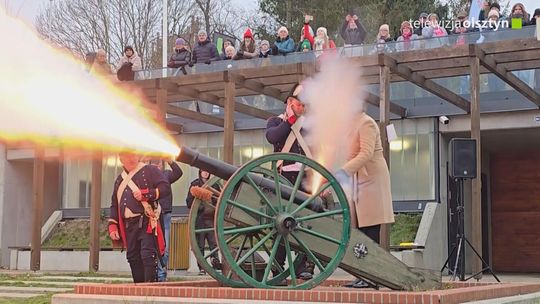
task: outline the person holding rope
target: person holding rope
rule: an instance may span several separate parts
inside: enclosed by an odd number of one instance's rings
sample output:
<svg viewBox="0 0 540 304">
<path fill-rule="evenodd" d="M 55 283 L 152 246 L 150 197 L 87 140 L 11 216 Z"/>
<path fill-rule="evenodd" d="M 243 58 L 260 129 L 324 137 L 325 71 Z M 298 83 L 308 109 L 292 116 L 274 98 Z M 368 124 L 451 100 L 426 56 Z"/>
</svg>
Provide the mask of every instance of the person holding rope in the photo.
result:
<svg viewBox="0 0 540 304">
<path fill-rule="evenodd" d="M 121 243 L 122 248 L 127 248 L 126 256 L 131 268 L 134 283 L 147 282 L 155 282 L 157 278 L 157 264 L 165 249 L 165 243 L 159 222 L 161 208 L 157 202 L 159 198 L 170 195 L 170 188 L 169 183 L 164 175 L 156 166 L 146 165 L 140 161 L 139 156 L 131 152 L 121 152 L 119 157 L 124 169 L 115 181 L 110 210 L 109 229 L 109 235 L 115 244 Z"/>
</svg>

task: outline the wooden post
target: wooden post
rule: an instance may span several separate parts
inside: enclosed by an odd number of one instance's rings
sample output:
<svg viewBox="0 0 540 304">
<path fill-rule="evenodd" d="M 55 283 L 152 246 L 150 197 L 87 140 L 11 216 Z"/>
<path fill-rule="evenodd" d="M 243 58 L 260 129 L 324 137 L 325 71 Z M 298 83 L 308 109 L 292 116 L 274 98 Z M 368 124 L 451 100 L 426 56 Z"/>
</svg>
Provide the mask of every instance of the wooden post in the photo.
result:
<svg viewBox="0 0 540 304">
<path fill-rule="evenodd" d="M 234 160 L 234 124 L 235 102 L 235 83 L 233 79 L 229 75 L 227 70 L 224 74 L 225 85 L 224 114 L 224 155 L 223 160 L 229 164 L 233 164 Z"/>
<path fill-rule="evenodd" d="M 156 116 L 157 114 L 156 120 L 164 127 L 166 127 L 166 115 L 168 103 L 167 102 L 167 91 L 164 87 L 163 79 L 158 79 L 156 85 Z"/>
<path fill-rule="evenodd" d="M 389 144 L 387 136 L 386 126 L 390 124 L 390 70 L 388 66 L 384 65 L 379 65 L 380 86 L 380 90 L 379 94 L 380 98 L 380 102 L 379 106 L 380 112 L 379 126 L 380 130 L 381 141 L 383 149 L 383 153 L 388 167 L 390 168 L 389 148 Z M 380 239 L 380 246 L 388 251 L 390 247 L 390 224 L 381 224 Z"/>
<path fill-rule="evenodd" d="M 540 90 L 540 69 L 536 69 L 534 71 L 534 75 L 535 83 L 534 85 L 536 90 Z M 540 35 L 540 33 L 537 34 Z"/>
<path fill-rule="evenodd" d="M 473 246 L 478 252 L 482 254 L 482 224 L 481 201 L 481 144 L 480 121 L 480 108 L 479 79 L 479 59 L 475 56 L 470 57 L 471 77 L 470 85 L 471 99 L 471 111 L 470 115 L 471 125 L 471 138 L 476 140 L 476 162 L 477 166 L 476 173 L 476 178 L 472 180 L 471 217 L 472 215 L 471 228 L 471 242 Z M 479 272 L 482 268 L 481 261 L 474 255 L 472 255 L 471 264 L 473 273 Z"/>
<path fill-rule="evenodd" d="M 92 165 L 91 190 L 90 222 L 90 245 L 89 268 L 90 272 L 95 272 L 99 270 L 100 237 L 101 206 L 102 170 L 102 160 L 103 156 L 101 152 L 95 152 L 93 156 Z"/>
<path fill-rule="evenodd" d="M 44 173 L 45 169 L 44 158 L 44 148 L 40 147 L 36 147 L 35 150 L 33 170 L 33 195 L 32 199 L 33 207 L 32 233 L 31 250 L 31 257 L 30 264 L 31 270 L 36 271 L 40 270 L 41 244 L 42 211 L 43 210 L 44 190 Z"/>
</svg>

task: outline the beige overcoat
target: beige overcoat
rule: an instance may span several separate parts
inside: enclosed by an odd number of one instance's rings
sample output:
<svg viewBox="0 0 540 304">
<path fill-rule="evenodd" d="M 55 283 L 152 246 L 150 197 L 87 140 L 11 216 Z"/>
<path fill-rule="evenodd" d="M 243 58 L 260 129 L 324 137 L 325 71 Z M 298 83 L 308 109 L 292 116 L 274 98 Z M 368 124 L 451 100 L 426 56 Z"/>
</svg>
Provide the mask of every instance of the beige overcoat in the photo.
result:
<svg viewBox="0 0 540 304">
<path fill-rule="evenodd" d="M 383 155 L 379 128 L 376 122 L 368 115 L 362 112 L 355 117 L 353 126 L 349 135 L 351 142 L 347 162 L 342 168 L 351 176 L 357 173 L 357 201 L 349 204 L 355 206 L 354 210 L 351 210 L 351 216 L 353 224 L 360 228 L 375 225 L 394 222 L 394 216 L 392 203 L 389 171 Z M 356 217 L 357 223 L 353 222 Z"/>
</svg>

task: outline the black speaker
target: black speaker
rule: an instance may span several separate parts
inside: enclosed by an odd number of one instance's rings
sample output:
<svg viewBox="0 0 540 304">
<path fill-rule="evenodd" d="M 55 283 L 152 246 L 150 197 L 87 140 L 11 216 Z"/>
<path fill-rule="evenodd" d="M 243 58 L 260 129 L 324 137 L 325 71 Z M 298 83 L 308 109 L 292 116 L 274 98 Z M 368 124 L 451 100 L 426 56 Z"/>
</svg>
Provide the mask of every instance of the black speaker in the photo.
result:
<svg viewBox="0 0 540 304">
<path fill-rule="evenodd" d="M 476 140 L 468 138 L 454 138 L 450 140 L 449 157 L 449 168 L 450 176 L 456 178 L 476 178 L 477 163 L 476 160 Z"/>
</svg>

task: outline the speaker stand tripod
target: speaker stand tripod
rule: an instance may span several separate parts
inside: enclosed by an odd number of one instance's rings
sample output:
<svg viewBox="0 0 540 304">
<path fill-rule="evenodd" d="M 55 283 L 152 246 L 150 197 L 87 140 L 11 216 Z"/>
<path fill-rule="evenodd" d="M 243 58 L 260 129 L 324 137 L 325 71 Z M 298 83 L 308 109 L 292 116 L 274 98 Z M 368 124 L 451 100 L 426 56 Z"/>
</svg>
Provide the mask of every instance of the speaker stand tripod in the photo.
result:
<svg viewBox="0 0 540 304">
<path fill-rule="evenodd" d="M 457 214 L 457 228 L 456 241 L 452 249 L 441 270 L 441 273 L 446 267 L 451 275 L 451 280 L 454 281 L 458 276 L 460 281 L 466 281 L 488 270 L 498 283 L 499 279 L 490 267 L 473 246 L 466 237 L 464 231 L 464 205 L 463 186 L 464 178 L 457 178 L 458 182 L 458 192 L 456 212 Z M 473 274 L 469 277 L 465 279 L 465 247 L 467 243 L 475 254 L 482 262 L 482 268 L 480 271 Z M 455 253 L 455 261 L 452 268 L 449 267 L 450 260 Z"/>
</svg>

